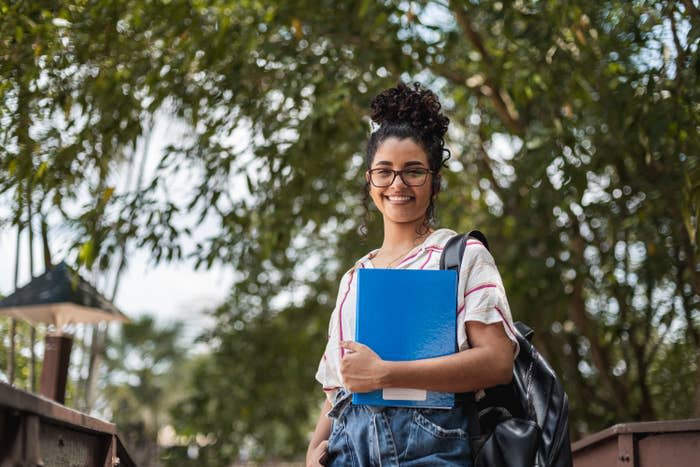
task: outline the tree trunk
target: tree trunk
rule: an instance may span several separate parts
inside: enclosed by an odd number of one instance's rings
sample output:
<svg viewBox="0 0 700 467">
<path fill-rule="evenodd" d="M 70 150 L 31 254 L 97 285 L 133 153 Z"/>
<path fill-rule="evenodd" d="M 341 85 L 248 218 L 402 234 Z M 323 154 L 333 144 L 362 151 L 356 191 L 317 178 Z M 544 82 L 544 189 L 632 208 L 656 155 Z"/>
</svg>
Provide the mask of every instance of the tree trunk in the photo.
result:
<svg viewBox="0 0 700 467">
<path fill-rule="evenodd" d="M 8 381 L 10 385 L 14 384 L 15 368 L 15 350 L 16 328 L 16 321 L 13 317 L 11 320 L 10 328 L 8 360 Z M 22 227 L 21 224 L 20 215 L 17 216 L 17 228 L 16 249 L 14 275 L 14 290 L 18 290 L 19 258 L 21 234 Z M 19 211 L 21 213 L 21 207 Z"/>
<path fill-rule="evenodd" d="M 606 387 L 614 402 L 620 411 L 620 415 L 626 416 L 629 412 L 626 397 L 626 393 L 623 389 L 615 380 L 610 373 L 611 368 L 608 350 L 600 344 L 597 333 L 586 315 L 585 304 L 583 297 L 583 288 L 582 279 L 578 278 L 574 284 L 574 290 L 571 296 L 570 316 L 581 334 L 588 339 L 590 345 L 592 361 L 600 377 L 602 384 Z"/>
<path fill-rule="evenodd" d="M 107 328 L 101 330 L 99 324 L 94 324 L 92 330 L 89 361 L 88 366 L 88 373 L 85 385 L 84 404 L 85 410 L 88 414 L 93 407 L 95 400 L 95 392 L 97 384 L 98 374 L 106 341 Z"/>
<path fill-rule="evenodd" d="M 10 324 L 9 344 L 8 361 L 7 365 L 8 381 L 11 386 L 14 383 L 15 365 L 15 347 L 16 325 L 16 320 L 12 317 Z"/>
<path fill-rule="evenodd" d="M 693 418 L 700 418 L 700 352 L 698 352 L 698 356 L 696 360 L 696 370 L 695 375 L 696 373 L 695 385 L 693 411 Z"/>
<path fill-rule="evenodd" d="M 91 410 L 95 398 L 94 396 L 98 373 L 103 354 L 108 344 L 109 334 L 108 336 L 109 324 L 106 324 L 102 331 L 96 324 L 93 328 L 88 369 L 88 374 L 85 386 L 84 401 L 87 413 Z M 119 262 L 115 276 L 113 287 L 109 298 L 111 302 L 114 302 L 119 288 L 121 276 L 126 265 L 126 243 L 121 244 Z M 142 185 L 152 132 L 149 131 L 145 142 L 143 154 L 138 171 L 135 190 L 139 191 Z M 127 184 L 126 191 L 128 191 L 132 173 L 131 166 L 127 177 Z M 133 224 L 134 214 L 132 211 L 129 218 L 129 222 Z"/>
<path fill-rule="evenodd" d="M 79 343 L 80 349 L 80 359 L 78 365 L 78 376 L 79 380 L 77 386 L 76 394 L 75 398 L 76 402 L 76 407 L 85 412 L 84 400 L 85 402 L 85 396 L 87 389 L 87 377 L 83 378 L 87 364 L 88 350 L 86 341 L 88 332 L 88 325 L 84 324 L 79 329 L 83 331 L 79 337 L 78 334 L 78 329 L 76 329 L 76 336 L 74 340 L 74 349 Z"/>
<path fill-rule="evenodd" d="M 34 277 L 34 260 L 33 243 L 34 241 L 32 219 L 32 191 L 31 178 L 27 182 L 27 219 L 28 237 L 30 282 Z M 32 393 L 36 393 L 36 354 L 35 350 L 36 340 L 36 329 L 34 325 L 30 324 L 30 357 L 29 380 L 29 388 Z"/>
<path fill-rule="evenodd" d="M 48 235 L 48 226 L 45 215 L 42 215 L 41 226 L 41 231 L 43 254 L 44 266 L 44 270 L 47 271 L 52 268 L 52 258 L 50 250 Z"/>
</svg>

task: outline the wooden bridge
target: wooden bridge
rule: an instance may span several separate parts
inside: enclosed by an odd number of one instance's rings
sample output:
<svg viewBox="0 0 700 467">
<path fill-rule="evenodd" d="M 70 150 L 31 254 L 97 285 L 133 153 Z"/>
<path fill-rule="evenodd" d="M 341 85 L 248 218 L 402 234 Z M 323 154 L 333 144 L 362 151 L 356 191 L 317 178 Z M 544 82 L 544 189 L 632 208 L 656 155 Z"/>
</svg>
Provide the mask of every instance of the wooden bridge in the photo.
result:
<svg viewBox="0 0 700 467">
<path fill-rule="evenodd" d="M 46 398 L 0 383 L 0 467 L 16 467 L 55 466 L 136 467 L 118 436 L 115 425 L 73 410 Z"/>
</svg>

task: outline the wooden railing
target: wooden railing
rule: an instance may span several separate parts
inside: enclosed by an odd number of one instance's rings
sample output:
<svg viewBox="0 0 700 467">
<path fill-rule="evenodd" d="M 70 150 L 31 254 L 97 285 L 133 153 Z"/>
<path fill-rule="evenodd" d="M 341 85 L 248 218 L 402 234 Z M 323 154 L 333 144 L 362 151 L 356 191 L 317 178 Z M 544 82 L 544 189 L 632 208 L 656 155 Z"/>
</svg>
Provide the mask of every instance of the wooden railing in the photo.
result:
<svg viewBox="0 0 700 467">
<path fill-rule="evenodd" d="M 700 465 L 700 419 L 687 419 L 685 420 L 673 420 L 619 424 L 578 441 L 572 445 L 574 467 L 684 467 Z"/>
<path fill-rule="evenodd" d="M 55 466 L 136 467 L 119 438 L 115 425 L 71 409 L 43 397 L 25 392 L 0 382 L 0 467 L 19 466 Z"/>
</svg>

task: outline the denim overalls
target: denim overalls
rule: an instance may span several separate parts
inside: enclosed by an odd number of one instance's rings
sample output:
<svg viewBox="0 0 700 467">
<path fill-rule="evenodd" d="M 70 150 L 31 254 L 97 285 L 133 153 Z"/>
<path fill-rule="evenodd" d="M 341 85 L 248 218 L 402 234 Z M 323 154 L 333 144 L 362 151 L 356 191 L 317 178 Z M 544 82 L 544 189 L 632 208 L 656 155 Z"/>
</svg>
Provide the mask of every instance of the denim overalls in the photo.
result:
<svg viewBox="0 0 700 467">
<path fill-rule="evenodd" d="M 470 448 L 467 416 L 461 403 L 457 403 L 453 409 L 422 409 L 387 407 L 379 407 L 351 404 L 351 394 L 341 389 L 337 396 L 333 407 L 328 415 L 332 420 L 332 429 L 328 442 L 328 459 L 327 466 L 336 467 L 342 466 L 363 467 L 471 466 Z"/>
</svg>

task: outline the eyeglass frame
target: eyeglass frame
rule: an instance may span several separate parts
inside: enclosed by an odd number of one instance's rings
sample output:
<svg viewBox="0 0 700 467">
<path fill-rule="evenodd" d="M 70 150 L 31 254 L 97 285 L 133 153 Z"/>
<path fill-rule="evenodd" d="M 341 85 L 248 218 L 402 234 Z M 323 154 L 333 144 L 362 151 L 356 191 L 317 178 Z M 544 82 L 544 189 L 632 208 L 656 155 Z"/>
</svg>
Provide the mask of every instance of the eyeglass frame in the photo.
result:
<svg viewBox="0 0 700 467">
<path fill-rule="evenodd" d="M 427 174 L 434 175 L 437 171 L 429 169 L 425 167 L 419 166 L 421 167 L 411 167 L 400 170 L 394 170 L 389 168 L 381 167 L 376 167 L 372 169 L 367 170 L 366 173 L 370 184 L 377 188 L 387 188 L 393 184 L 397 176 L 400 177 L 401 181 L 407 186 L 414 187 L 419 187 L 425 185 L 428 179 Z M 407 183 L 403 176 L 404 172 L 412 171 L 413 170 L 420 169 L 426 171 L 425 177 L 422 183 L 418 185 L 414 185 Z M 386 185 L 377 185 L 372 179 L 372 172 L 381 170 L 393 172 L 393 176 L 390 182 Z"/>
</svg>

